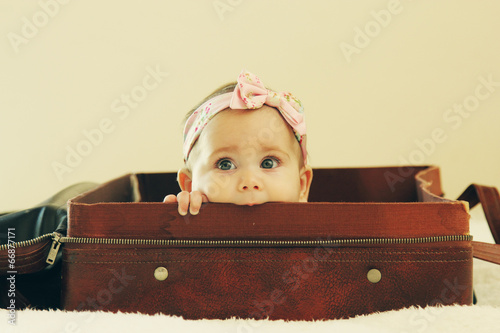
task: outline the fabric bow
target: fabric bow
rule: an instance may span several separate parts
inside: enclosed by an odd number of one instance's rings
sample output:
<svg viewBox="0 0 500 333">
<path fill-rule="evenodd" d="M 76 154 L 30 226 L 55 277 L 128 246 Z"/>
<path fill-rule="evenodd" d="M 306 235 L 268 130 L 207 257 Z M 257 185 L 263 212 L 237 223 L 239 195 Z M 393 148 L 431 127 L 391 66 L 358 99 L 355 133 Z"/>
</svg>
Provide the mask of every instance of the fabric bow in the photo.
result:
<svg viewBox="0 0 500 333">
<path fill-rule="evenodd" d="M 238 77 L 235 89 L 232 93 L 223 94 L 216 96 L 200 105 L 187 120 L 184 129 L 184 144 L 183 149 L 185 162 L 187 161 L 190 152 L 194 144 L 209 121 L 219 112 L 228 108 L 233 109 L 256 109 L 260 108 L 265 104 L 275 108 L 280 112 L 284 119 L 293 129 L 295 136 L 301 147 L 304 163 L 305 165 L 307 161 L 306 140 L 306 125 L 301 102 L 290 93 L 286 92 L 277 92 L 266 89 L 258 77 L 247 71 L 243 70 Z"/>
<path fill-rule="evenodd" d="M 277 92 L 266 89 L 258 77 L 253 74 L 246 71 L 242 71 L 238 78 L 236 86 L 230 104 L 230 109 L 257 109 L 261 107 L 265 104 L 277 108 L 290 126 L 301 136 L 306 134 L 306 127 L 303 114 L 303 108 L 301 102 L 290 93 L 286 92 Z"/>
</svg>

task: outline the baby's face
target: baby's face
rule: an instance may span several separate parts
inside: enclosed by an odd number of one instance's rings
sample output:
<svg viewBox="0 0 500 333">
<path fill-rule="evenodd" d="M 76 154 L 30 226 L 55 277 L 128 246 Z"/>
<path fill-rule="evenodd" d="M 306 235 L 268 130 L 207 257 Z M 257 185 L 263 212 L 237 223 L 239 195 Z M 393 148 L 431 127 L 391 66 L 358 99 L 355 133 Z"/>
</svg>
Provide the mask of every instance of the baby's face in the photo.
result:
<svg viewBox="0 0 500 333">
<path fill-rule="evenodd" d="M 199 191 L 207 195 L 210 202 L 221 202 L 242 205 L 251 205 L 274 201 L 287 202 L 306 202 L 309 188 L 309 184 L 304 174 L 309 167 L 303 166 L 301 149 L 291 129 L 285 122 L 277 110 L 268 106 L 255 110 L 226 110 L 219 113 L 207 124 L 192 150 L 187 164 L 191 171 L 192 191 Z"/>
</svg>

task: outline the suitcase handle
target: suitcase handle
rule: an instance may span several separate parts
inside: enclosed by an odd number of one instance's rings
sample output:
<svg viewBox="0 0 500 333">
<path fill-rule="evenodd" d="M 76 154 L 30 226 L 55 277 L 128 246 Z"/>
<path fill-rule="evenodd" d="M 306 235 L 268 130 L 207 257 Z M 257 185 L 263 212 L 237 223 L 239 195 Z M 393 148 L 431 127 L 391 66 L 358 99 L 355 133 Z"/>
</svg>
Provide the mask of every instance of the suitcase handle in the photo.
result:
<svg viewBox="0 0 500 333">
<path fill-rule="evenodd" d="M 485 216 L 496 244 L 488 244 L 488 243 L 473 241 L 473 256 L 476 258 L 499 264 L 500 264 L 500 195 L 497 189 L 494 187 L 485 186 L 476 184 L 472 184 L 461 194 L 457 200 L 461 200 L 468 201 L 471 209 L 479 203 L 481 203 Z"/>
</svg>

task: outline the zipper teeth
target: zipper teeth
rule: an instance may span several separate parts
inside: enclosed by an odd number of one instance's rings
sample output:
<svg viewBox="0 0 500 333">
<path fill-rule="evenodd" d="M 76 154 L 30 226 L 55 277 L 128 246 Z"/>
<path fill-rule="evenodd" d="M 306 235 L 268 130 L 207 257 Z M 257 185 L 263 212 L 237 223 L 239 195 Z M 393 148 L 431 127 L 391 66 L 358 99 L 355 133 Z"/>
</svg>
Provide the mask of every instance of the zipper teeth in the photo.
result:
<svg viewBox="0 0 500 333">
<path fill-rule="evenodd" d="M 48 233 L 50 234 L 45 234 L 40 236 L 33 239 L 28 240 L 19 242 L 16 242 L 8 244 L 4 244 L 0 245 L 0 251 L 3 251 L 9 249 L 9 247 L 15 247 L 15 248 L 31 246 L 32 245 L 46 240 L 54 237 L 55 233 Z"/>
<path fill-rule="evenodd" d="M 306 246 L 329 245 L 348 245 L 371 244 L 407 244 L 426 243 L 456 241 L 472 241 L 472 235 L 450 235 L 448 236 L 420 237 L 416 238 L 374 238 L 352 239 L 319 240 L 297 241 L 284 241 L 262 240 L 165 240 L 143 239 L 123 239 L 101 238 L 94 238 L 62 237 L 59 241 L 63 243 L 103 244 L 110 245 L 154 245 L 177 246 L 246 246 L 250 245 L 255 246 Z"/>
<path fill-rule="evenodd" d="M 409 244 L 454 241 L 472 241 L 472 235 L 452 235 L 448 236 L 423 237 L 415 238 L 375 238 L 353 239 L 320 240 L 302 241 L 283 241 L 261 240 L 165 240 L 143 239 L 127 239 L 95 238 L 63 237 L 59 240 L 62 243 L 104 244 L 109 245 L 156 245 L 177 246 L 181 245 L 190 246 L 194 245 L 203 246 L 252 245 L 256 246 L 260 245 L 269 246 L 303 246 L 326 245 L 346 245 L 369 244 Z M 6 250 L 11 246 L 17 248 L 30 246 L 54 237 L 56 233 L 50 233 L 29 240 L 0 245 L 0 251 Z"/>
</svg>

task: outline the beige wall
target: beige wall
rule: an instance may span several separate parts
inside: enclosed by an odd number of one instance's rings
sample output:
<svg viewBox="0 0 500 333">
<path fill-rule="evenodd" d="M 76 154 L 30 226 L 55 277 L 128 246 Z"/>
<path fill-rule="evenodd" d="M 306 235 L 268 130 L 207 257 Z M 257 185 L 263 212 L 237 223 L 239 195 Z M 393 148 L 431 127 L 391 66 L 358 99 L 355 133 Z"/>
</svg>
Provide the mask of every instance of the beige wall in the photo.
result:
<svg viewBox="0 0 500 333">
<path fill-rule="evenodd" d="M 454 197 L 471 182 L 500 186 L 500 38 L 499 1 L 408 1 L 268 1 L 264 0 L 144 1 L 74 1 L 56 5 L 55 0 L 28 1 L 2 0 L 0 4 L 0 163 L 0 211 L 24 208 L 35 204 L 68 185 L 83 181 L 101 182 L 129 172 L 142 171 L 175 171 L 181 166 L 181 123 L 186 111 L 220 84 L 235 80 L 242 67 L 259 75 L 266 84 L 278 90 L 291 90 L 306 106 L 310 160 L 313 167 L 339 167 L 417 164 L 436 164 L 442 166 L 443 186 L 449 197 Z M 120 100 L 133 92 L 140 101 L 131 108 Z M 78 159 L 74 156 L 67 162 L 69 150 L 78 150 L 88 154 Z M 152 71 L 159 71 L 156 81 L 146 77 Z M 91 133 L 94 143 L 89 143 L 86 134 Z M 454 107 L 464 109 L 456 114 Z"/>
</svg>

